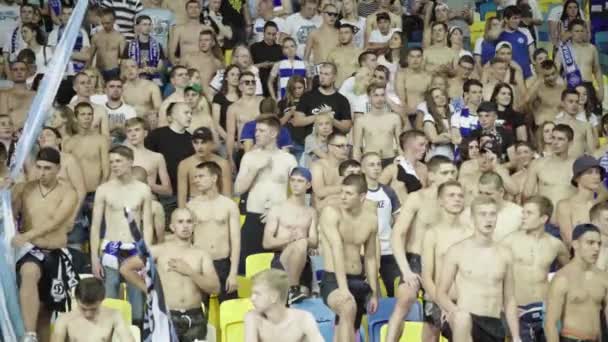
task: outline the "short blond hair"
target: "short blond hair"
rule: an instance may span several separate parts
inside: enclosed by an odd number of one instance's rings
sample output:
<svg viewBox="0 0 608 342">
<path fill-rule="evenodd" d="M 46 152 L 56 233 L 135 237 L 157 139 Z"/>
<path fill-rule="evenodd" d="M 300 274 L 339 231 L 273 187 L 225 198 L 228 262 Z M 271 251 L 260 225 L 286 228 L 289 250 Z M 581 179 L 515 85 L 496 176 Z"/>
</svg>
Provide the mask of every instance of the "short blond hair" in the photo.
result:
<svg viewBox="0 0 608 342">
<path fill-rule="evenodd" d="M 492 205 L 497 206 L 497 203 L 495 199 L 491 197 L 487 196 L 476 196 L 471 203 L 471 212 L 475 212 L 476 208 L 483 205 Z"/>
<path fill-rule="evenodd" d="M 252 282 L 253 286 L 260 284 L 264 284 L 273 290 L 279 293 L 279 298 L 281 302 L 286 302 L 288 297 L 289 283 L 288 277 L 286 272 L 281 270 L 275 269 L 268 269 L 258 273 L 252 277 Z"/>
</svg>

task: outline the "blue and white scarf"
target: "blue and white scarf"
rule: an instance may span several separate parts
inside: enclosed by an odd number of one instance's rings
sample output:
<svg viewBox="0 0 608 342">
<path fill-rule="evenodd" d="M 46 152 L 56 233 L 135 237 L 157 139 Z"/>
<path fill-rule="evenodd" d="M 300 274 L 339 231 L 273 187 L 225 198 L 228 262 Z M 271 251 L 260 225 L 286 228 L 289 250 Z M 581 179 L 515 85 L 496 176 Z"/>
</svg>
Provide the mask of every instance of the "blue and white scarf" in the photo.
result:
<svg viewBox="0 0 608 342">
<path fill-rule="evenodd" d="M 152 37 L 149 37 L 149 46 L 148 59 L 146 65 L 142 64 L 141 52 L 140 43 L 138 38 L 134 39 L 129 43 L 128 52 L 129 58 L 135 61 L 139 68 L 147 66 L 155 68 L 158 67 L 158 63 L 160 59 L 161 47 L 159 43 Z"/>
<path fill-rule="evenodd" d="M 83 47 L 83 36 L 81 31 L 80 30 L 73 48 L 74 51 L 80 51 Z M 73 68 L 75 73 L 77 73 L 85 69 L 86 63 L 81 61 L 72 60 Z M 57 45 L 59 42 L 63 34 L 65 29 L 65 25 L 61 25 L 58 29 L 57 36 Z"/>
<path fill-rule="evenodd" d="M 19 24 L 14 30 L 11 37 L 11 49 L 10 53 L 12 54 L 16 53 L 17 49 L 18 38 L 18 34 L 21 27 Z"/>
<path fill-rule="evenodd" d="M 61 0 L 48 0 L 48 3 L 51 9 L 56 16 L 60 16 L 61 15 L 62 5 Z"/>
<path fill-rule="evenodd" d="M 575 89 L 574 88 L 582 83 L 582 75 L 576 63 L 574 54 L 572 50 L 572 46 L 571 42 L 560 42 L 559 48 L 563 62 L 564 78 L 567 82 L 568 89 L 569 88 Z"/>
</svg>

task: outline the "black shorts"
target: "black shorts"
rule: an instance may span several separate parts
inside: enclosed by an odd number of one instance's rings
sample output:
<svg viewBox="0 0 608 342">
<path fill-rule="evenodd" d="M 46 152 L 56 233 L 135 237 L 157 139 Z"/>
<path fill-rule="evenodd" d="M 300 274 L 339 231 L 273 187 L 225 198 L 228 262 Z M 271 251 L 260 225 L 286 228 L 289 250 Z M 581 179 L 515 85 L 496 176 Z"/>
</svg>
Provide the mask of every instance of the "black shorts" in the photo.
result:
<svg viewBox="0 0 608 342">
<path fill-rule="evenodd" d="M 247 212 L 245 215 L 245 220 L 242 226 L 241 233 L 241 249 L 239 267 L 238 273 L 241 275 L 245 275 L 246 258 L 250 255 L 266 252 L 263 246 L 263 237 L 265 225 L 261 220 L 261 214 Z"/>
<path fill-rule="evenodd" d="M 471 334 L 473 341 L 478 342 L 504 342 L 506 334 L 503 323 L 501 319 L 492 317 L 480 316 L 474 314 L 470 314 L 472 319 L 472 330 Z"/>
<path fill-rule="evenodd" d="M 419 254 L 411 253 L 406 253 L 406 258 L 410 267 L 410 269 L 412 272 L 420 275 L 422 272 L 421 261 L 421 257 Z"/>
<path fill-rule="evenodd" d="M 424 300 L 423 303 L 424 310 L 423 311 L 423 320 L 428 323 L 438 328 L 440 328 L 442 324 L 441 319 L 441 308 L 435 303 L 429 300 Z"/>
<path fill-rule="evenodd" d="M 218 300 L 220 303 L 226 300 L 238 298 L 238 290 L 231 293 L 226 293 L 226 282 L 230 272 L 231 264 L 229 257 L 224 259 L 214 260 L 213 263 L 220 282 L 220 292 L 218 295 Z"/>
<path fill-rule="evenodd" d="M 180 342 L 192 342 L 196 340 L 205 340 L 207 335 L 207 326 L 208 320 L 203 314 L 200 308 L 196 308 L 184 311 L 176 310 L 171 310 L 171 318 L 177 337 Z"/>
<path fill-rule="evenodd" d="M 390 165 L 393 164 L 394 160 L 397 157 L 390 157 L 392 158 L 387 158 L 381 159 L 381 164 L 382 168 L 385 168 Z"/>
<path fill-rule="evenodd" d="M 25 254 L 16 264 L 18 285 L 21 286 L 20 271 L 21 267 L 26 263 L 35 263 L 40 270 L 41 276 L 38 285 L 39 300 L 43 303 L 49 305 L 53 303 L 51 291 L 53 281 L 52 276 L 57 269 L 60 261 L 59 257 L 52 250 L 44 249 L 38 249 L 38 251 L 45 255 L 42 261 L 29 253 Z"/>
<path fill-rule="evenodd" d="M 387 293 L 387 297 L 394 297 L 395 291 L 394 285 L 395 279 L 400 278 L 401 274 L 398 266 L 393 255 L 382 255 L 380 261 L 380 276 L 385 286 Z"/>
<path fill-rule="evenodd" d="M 577 339 L 561 336 L 560 335 L 559 340 L 561 342 L 598 342 L 595 340 L 591 340 Z"/>
<path fill-rule="evenodd" d="M 356 313 L 354 325 L 355 330 L 358 330 L 361 324 L 362 317 L 366 310 L 366 306 L 371 292 L 371 288 L 362 275 L 347 275 L 347 282 L 349 291 L 353 295 L 356 305 Z M 331 272 L 324 272 L 320 286 L 320 294 L 325 304 L 329 306 L 328 299 L 329 295 L 334 291 L 338 289 L 338 284 L 336 278 L 335 273 Z M 336 314 L 336 324 L 339 324 L 339 316 Z"/>
<path fill-rule="evenodd" d="M 310 258 L 306 255 L 306 262 L 304 268 L 300 277 L 299 285 L 311 289 L 312 283 L 312 268 Z M 274 252 L 274 256 L 271 262 L 271 268 L 282 270 L 286 270 L 280 260 L 281 252 Z"/>
</svg>

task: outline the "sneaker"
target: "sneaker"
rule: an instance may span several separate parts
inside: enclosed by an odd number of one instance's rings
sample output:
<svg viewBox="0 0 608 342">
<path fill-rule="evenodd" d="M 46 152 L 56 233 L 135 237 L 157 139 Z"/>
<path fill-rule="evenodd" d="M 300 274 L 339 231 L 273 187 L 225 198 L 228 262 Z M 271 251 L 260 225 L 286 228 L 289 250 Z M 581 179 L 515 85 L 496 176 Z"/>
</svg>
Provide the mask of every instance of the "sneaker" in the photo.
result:
<svg viewBox="0 0 608 342">
<path fill-rule="evenodd" d="M 24 335 L 22 342 L 38 342 L 37 334 L 34 332 L 29 332 Z"/>
<path fill-rule="evenodd" d="M 290 287 L 288 294 L 288 305 L 291 305 L 299 302 L 306 298 L 305 294 L 301 292 L 299 286 L 292 286 L 294 287 Z"/>
</svg>

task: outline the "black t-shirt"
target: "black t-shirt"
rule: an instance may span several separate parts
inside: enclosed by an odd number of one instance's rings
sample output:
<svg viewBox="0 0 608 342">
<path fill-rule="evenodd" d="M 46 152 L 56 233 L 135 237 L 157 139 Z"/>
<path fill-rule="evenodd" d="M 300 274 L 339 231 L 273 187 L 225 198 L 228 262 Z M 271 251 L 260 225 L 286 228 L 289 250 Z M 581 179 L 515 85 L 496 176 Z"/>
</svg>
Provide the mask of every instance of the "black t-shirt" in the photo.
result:
<svg viewBox="0 0 608 342">
<path fill-rule="evenodd" d="M 503 127 L 496 127 L 493 134 L 497 142 L 500 147 L 500 156 L 497 156 L 503 161 L 508 161 L 507 149 L 514 144 L 514 135 L 512 131 L 507 129 Z M 475 139 L 479 139 L 486 131 L 482 129 L 477 129 L 471 134 Z"/>
<path fill-rule="evenodd" d="M 167 165 L 167 169 L 173 189 L 174 195 L 177 191 L 177 175 L 178 163 L 194 154 L 194 150 L 192 144 L 191 134 L 187 131 L 181 134 L 174 131 L 168 127 L 163 127 L 153 130 L 145 139 L 145 147 L 164 156 Z"/>
<path fill-rule="evenodd" d="M 502 125 L 505 129 L 510 130 L 514 135 L 517 128 L 521 126 L 525 126 L 524 114 L 511 110 L 513 109 L 508 109 L 504 111 L 498 111 L 497 114 L 498 119 L 504 121 Z"/>
<path fill-rule="evenodd" d="M 318 88 L 317 88 L 305 93 L 298 104 L 296 110 L 303 113 L 307 116 L 315 115 L 323 110 L 330 109 L 335 112 L 334 118 L 339 121 L 344 120 L 351 120 L 351 109 L 348 100 L 341 94 L 337 91 L 330 95 L 325 95 L 320 92 Z M 293 132 L 292 139 L 297 143 L 303 145 L 306 136 L 312 133 L 313 128 L 313 124 L 303 127 L 295 127 Z"/>
<path fill-rule="evenodd" d="M 223 93 L 219 92 L 214 95 L 212 102 L 220 105 L 220 124 L 223 129 L 226 130 L 227 110 L 230 105 L 233 104 Z"/>
<path fill-rule="evenodd" d="M 264 41 L 253 43 L 250 47 L 253 63 L 256 64 L 264 62 L 275 62 L 280 61 L 283 57 L 282 49 L 280 45 L 276 44 L 271 45 L 267 45 Z M 259 75 L 262 85 L 264 96 L 268 96 L 269 95 L 267 83 L 270 74 L 271 68 L 259 68 Z"/>
<path fill-rule="evenodd" d="M 297 107 L 297 103 L 290 103 L 287 98 L 282 98 L 278 103 L 279 112 L 278 114 L 279 118 L 283 118 L 287 112 L 288 112 L 293 108 Z M 294 135 L 297 130 L 297 128 L 292 125 L 291 122 L 286 122 L 285 126 L 289 131 L 290 134 L 292 138 L 292 141 Z"/>
</svg>

